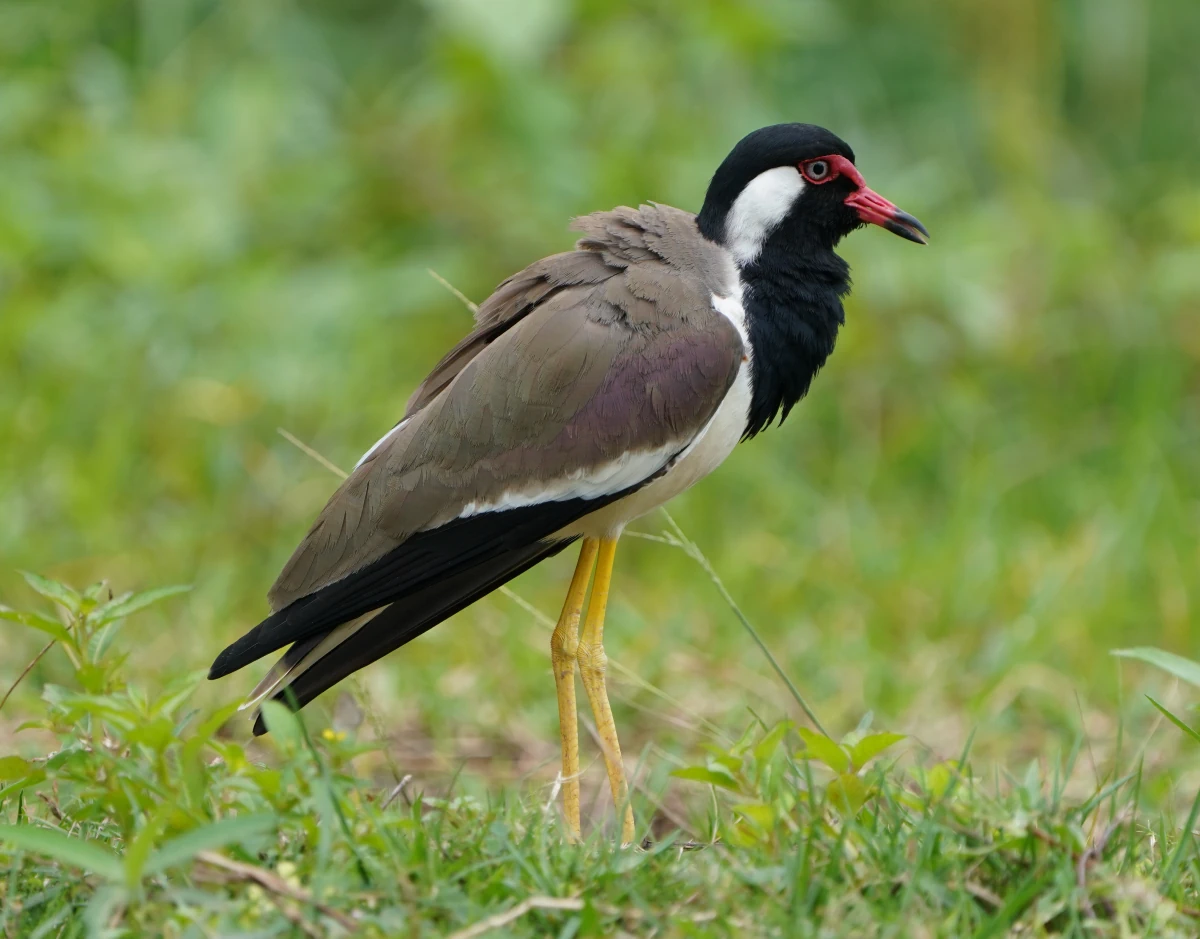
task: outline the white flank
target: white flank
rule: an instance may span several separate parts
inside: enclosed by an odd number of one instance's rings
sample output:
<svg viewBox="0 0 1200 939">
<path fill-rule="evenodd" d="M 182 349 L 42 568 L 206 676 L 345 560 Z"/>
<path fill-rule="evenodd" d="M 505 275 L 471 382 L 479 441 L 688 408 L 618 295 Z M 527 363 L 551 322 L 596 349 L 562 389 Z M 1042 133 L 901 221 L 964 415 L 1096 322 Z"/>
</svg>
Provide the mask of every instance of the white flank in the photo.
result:
<svg viewBox="0 0 1200 939">
<path fill-rule="evenodd" d="M 675 467 L 682 470 L 681 479 L 689 486 L 710 473 L 728 457 L 745 432 L 752 396 L 749 362 L 745 362 L 741 367 L 728 393 L 703 431 L 680 456 Z M 673 475 L 674 470 L 664 476 L 664 482 Z"/>
<path fill-rule="evenodd" d="M 379 450 L 380 447 L 406 424 L 408 419 L 406 418 L 387 431 L 371 448 L 367 450 L 361 458 L 355 463 L 354 470 L 360 466 L 375 453 Z"/>
<path fill-rule="evenodd" d="M 664 474 L 636 492 L 579 520 L 556 534 L 562 536 L 614 537 L 620 534 L 626 523 L 657 508 L 710 473 L 728 457 L 745 432 L 753 395 L 751 377 L 752 348 L 748 336 L 747 319 L 742 299 L 744 286 L 734 269 L 729 297 L 712 295 L 714 310 L 730 320 L 742 338 L 744 347 L 744 359 L 732 385 L 710 420 L 674 458 Z"/>
<path fill-rule="evenodd" d="M 782 222 L 806 186 L 797 167 L 791 165 L 776 167 L 758 175 L 746 185 L 729 210 L 726 222 L 725 243 L 739 265 L 749 264 L 758 256 L 764 243 L 774 229 Z"/>
<path fill-rule="evenodd" d="M 464 507 L 458 517 L 463 518 L 490 511 L 500 511 L 550 502 L 566 501 L 574 498 L 592 499 L 612 494 L 633 486 L 658 472 L 680 449 L 680 443 L 671 443 L 657 449 L 625 453 L 613 460 L 598 466 L 574 470 L 561 479 L 543 481 L 534 486 L 506 491 L 496 500 L 485 502 L 471 502 Z"/>
<path fill-rule="evenodd" d="M 657 508 L 704 477 L 728 457 L 744 433 L 751 399 L 749 362 L 743 364 L 732 386 L 711 420 L 696 436 L 662 476 L 628 496 L 584 517 L 555 534 L 559 537 L 587 536 L 592 537 L 612 537 L 620 534 L 626 523 Z"/>
</svg>

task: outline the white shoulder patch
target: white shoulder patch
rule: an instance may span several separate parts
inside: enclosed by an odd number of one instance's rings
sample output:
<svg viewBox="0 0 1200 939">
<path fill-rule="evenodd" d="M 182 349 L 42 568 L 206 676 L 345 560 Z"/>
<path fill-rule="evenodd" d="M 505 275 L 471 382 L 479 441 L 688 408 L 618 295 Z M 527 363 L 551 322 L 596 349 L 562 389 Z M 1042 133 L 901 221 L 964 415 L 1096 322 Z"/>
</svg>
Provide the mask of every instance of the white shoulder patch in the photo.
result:
<svg viewBox="0 0 1200 939">
<path fill-rule="evenodd" d="M 806 186 L 798 168 L 789 165 L 772 168 L 760 174 L 748 183 L 734 202 L 727 215 L 725 238 L 726 245 L 740 266 L 749 264 L 758 256 L 766 239 L 785 217 Z"/>
<path fill-rule="evenodd" d="M 742 292 L 740 282 L 736 291 L 732 296 L 724 297 L 713 294 L 711 300 L 714 309 L 729 320 L 738 332 L 742 340 L 747 356 L 751 352 L 745 311 L 742 299 Z"/>
</svg>

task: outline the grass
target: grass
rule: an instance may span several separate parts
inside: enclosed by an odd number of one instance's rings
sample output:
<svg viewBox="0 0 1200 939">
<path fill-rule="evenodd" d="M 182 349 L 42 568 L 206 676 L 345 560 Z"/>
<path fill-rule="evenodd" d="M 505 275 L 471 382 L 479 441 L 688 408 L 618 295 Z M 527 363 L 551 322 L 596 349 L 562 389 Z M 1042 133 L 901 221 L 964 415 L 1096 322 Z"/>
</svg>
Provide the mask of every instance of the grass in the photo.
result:
<svg viewBox="0 0 1200 939">
<path fill-rule="evenodd" d="M 196 674 L 151 695 L 125 682 L 118 636 L 126 618 L 181 591 L 181 587 L 114 597 L 104 584 L 82 591 L 29 574 L 30 587 L 54 603 L 56 614 L 2 608 L 3 618 L 49 635 L 75 672 L 72 687 L 46 686 L 33 726 L 57 741 L 53 751 L 36 759 L 0 758 L 0 851 L 7 873 L 0 885 L 0 927 L 6 936 L 253 935 L 590 935 L 626 932 L 672 936 L 771 935 L 1193 935 L 1200 920 L 1200 856 L 1193 838 L 1200 801 L 1197 793 L 1183 820 L 1144 808 L 1145 761 L 1139 753 L 1120 776 L 1114 767 L 1083 799 L 1068 792 L 1086 748 L 1082 739 L 1062 761 L 1032 761 L 1022 775 L 977 775 L 968 747 L 957 759 L 935 761 L 900 733 L 872 732 L 870 715 L 840 741 L 786 719 L 769 725 L 753 714 L 740 738 L 730 743 L 718 730 L 705 744 L 705 762 L 677 768 L 668 778 L 639 766 L 634 802 L 645 836 L 639 849 L 616 848 L 609 825 L 599 823 L 584 846 L 565 844 L 554 788 L 527 782 L 480 798 L 457 791 L 425 792 L 397 767 L 386 746 L 331 727 L 314 736 L 301 716 L 271 702 L 266 742 L 247 740 L 231 706 L 215 710 L 195 706 Z M 1192 681 L 1200 665 L 1156 650 L 1125 650 Z M 725 592 L 707 560 L 669 515 L 669 541 L 693 556 Z M 809 708 L 760 641 L 803 712 Z"/>
</svg>

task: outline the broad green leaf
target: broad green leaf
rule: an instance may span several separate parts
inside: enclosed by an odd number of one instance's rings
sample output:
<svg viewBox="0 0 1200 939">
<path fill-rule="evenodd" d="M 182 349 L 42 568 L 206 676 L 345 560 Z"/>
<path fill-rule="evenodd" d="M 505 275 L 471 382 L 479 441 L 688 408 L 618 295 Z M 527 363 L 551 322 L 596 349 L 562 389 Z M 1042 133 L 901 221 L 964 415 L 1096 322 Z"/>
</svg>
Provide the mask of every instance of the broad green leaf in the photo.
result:
<svg viewBox="0 0 1200 939">
<path fill-rule="evenodd" d="M 920 777 L 926 792 L 933 800 L 940 800 L 946 793 L 958 775 L 958 768 L 955 761 L 943 761 L 921 773 Z"/>
<path fill-rule="evenodd" d="M 733 791 L 741 791 L 735 778 L 721 767 L 717 766 L 709 767 L 692 766 L 673 771 L 670 775 L 677 778 L 705 783 L 721 787 Z"/>
<path fill-rule="evenodd" d="M 42 686 L 41 698 L 52 708 L 60 708 L 65 707 L 65 702 L 71 692 L 65 687 L 51 682 Z"/>
<path fill-rule="evenodd" d="M 189 862 L 200 852 L 224 847 L 229 844 L 257 837 L 272 829 L 276 823 L 275 816 L 265 813 L 236 816 L 216 821 L 184 833 L 168 841 L 150 857 L 143 869 L 143 875 L 152 875 L 168 868 Z"/>
<path fill-rule="evenodd" d="M 22 571 L 22 576 L 32 589 L 44 597 L 60 604 L 73 613 L 78 613 L 81 606 L 82 598 L 77 592 L 63 584 L 30 572 Z"/>
<path fill-rule="evenodd" d="M 775 818 L 774 810 L 768 805 L 756 802 L 754 803 L 743 803 L 732 806 L 732 809 L 756 826 L 764 831 L 769 831 L 773 826 Z"/>
<path fill-rule="evenodd" d="M 286 751 L 295 752 L 303 746 L 303 736 L 298 717 L 291 709 L 279 702 L 272 700 L 262 702 L 261 709 L 268 731 L 278 746 Z"/>
<path fill-rule="evenodd" d="M 45 633 L 57 640 L 70 643 L 71 639 L 70 633 L 62 624 L 50 618 L 38 613 L 13 610 L 9 608 L 0 606 L 0 618 L 18 623 Z"/>
<path fill-rule="evenodd" d="M 853 773 L 843 773 L 829 783 L 826 789 L 826 796 L 829 802 L 840 812 L 845 815 L 855 815 L 867 800 L 873 794 L 873 790 L 864 783 L 862 779 Z"/>
<path fill-rule="evenodd" d="M 206 670 L 189 672 L 172 681 L 154 703 L 154 711 L 173 720 L 189 721 L 200 712 L 194 707 L 188 710 L 182 718 L 177 713 L 183 705 L 188 704 L 206 675 Z"/>
<path fill-rule="evenodd" d="M 24 779 L 33 769 L 33 765 L 19 756 L 14 755 L 0 758 L 0 780 L 13 780 Z"/>
<path fill-rule="evenodd" d="M 0 841 L 17 848 L 43 855 L 65 864 L 82 869 L 111 881 L 120 881 L 123 877 L 123 867 L 119 857 L 98 843 L 68 836 L 62 831 L 30 825 L 0 825 Z"/>
<path fill-rule="evenodd" d="M 825 764 L 837 772 L 844 773 L 850 767 L 850 759 L 845 749 L 837 743 L 825 736 L 805 728 L 800 728 L 798 732 L 806 744 L 806 748 L 798 753 L 797 757 L 803 759 L 814 759 Z"/>
<path fill-rule="evenodd" d="M 1153 698 L 1147 695 L 1147 698 L 1155 708 L 1177 727 L 1199 744 L 1200 742 L 1200 733 L 1191 727 L 1167 709 Z"/>
<path fill-rule="evenodd" d="M 104 656 L 123 624 L 123 620 L 114 620 L 104 624 L 92 635 L 88 643 L 87 656 L 93 662 L 99 662 Z"/>
<path fill-rule="evenodd" d="M 191 585 L 172 585 L 120 597 L 98 609 L 91 615 L 97 623 L 106 623 L 116 619 L 126 617 L 165 598 L 187 592 L 192 589 Z"/>
<path fill-rule="evenodd" d="M 850 758 L 853 765 L 857 768 L 865 766 L 869 761 L 895 744 L 905 739 L 905 735 L 887 732 L 882 732 L 869 735 L 858 741 L 851 749 Z"/>
<path fill-rule="evenodd" d="M 163 716 L 144 720 L 135 725 L 126 736 L 127 743 L 143 745 L 157 753 L 161 753 L 176 740 L 175 729 L 171 721 Z"/>
<path fill-rule="evenodd" d="M 1200 687 L 1200 663 L 1154 647 L 1136 647 L 1138 648 L 1112 650 L 1111 654 L 1118 657 L 1134 659 L 1153 665 L 1196 687 Z"/>
<path fill-rule="evenodd" d="M 95 695 L 102 695 L 105 690 L 109 674 L 109 670 L 99 665 L 85 663 L 76 670 L 76 679 L 85 690 Z M 97 705 L 104 704 L 100 700 L 92 702 Z"/>
<path fill-rule="evenodd" d="M 736 772 L 741 769 L 743 760 L 741 756 L 736 756 L 724 749 L 714 744 L 706 743 L 701 747 L 710 754 L 710 760 L 721 765 L 732 772 Z"/>
<path fill-rule="evenodd" d="M 0 805 L 4 804 L 5 799 L 21 790 L 30 788 L 45 780 L 47 771 L 38 766 L 27 775 L 5 785 L 0 785 Z"/>
<path fill-rule="evenodd" d="M 753 749 L 754 758 L 761 764 L 769 761 L 779 746 L 787 732 L 795 726 L 791 721 L 785 720 L 775 725 Z"/>
</svg>

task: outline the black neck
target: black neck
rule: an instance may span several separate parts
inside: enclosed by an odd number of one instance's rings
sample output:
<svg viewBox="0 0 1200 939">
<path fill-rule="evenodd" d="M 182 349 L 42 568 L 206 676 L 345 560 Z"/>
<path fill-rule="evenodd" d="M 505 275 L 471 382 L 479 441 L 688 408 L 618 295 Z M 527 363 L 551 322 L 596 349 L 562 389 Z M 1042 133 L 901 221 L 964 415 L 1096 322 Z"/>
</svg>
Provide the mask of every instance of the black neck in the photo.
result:
<svg viewBox="0 0 1200 939">
<path fill-rule="evenodd" d="M 740 270 L 743 287 L 743 301 L 752 353 L 752 400 L 744 437 L 752 437 L 771 423 L 778 413 L 781 424 L 793 406 L 807 393 L 812 380 L 834 348 L 838 330 L 844 321 L 842 298 L 850 289 L 849 266 L 828 247 L 801 243 L 782 232 L 768 239 L 757 259 Z"/>
</svg>

